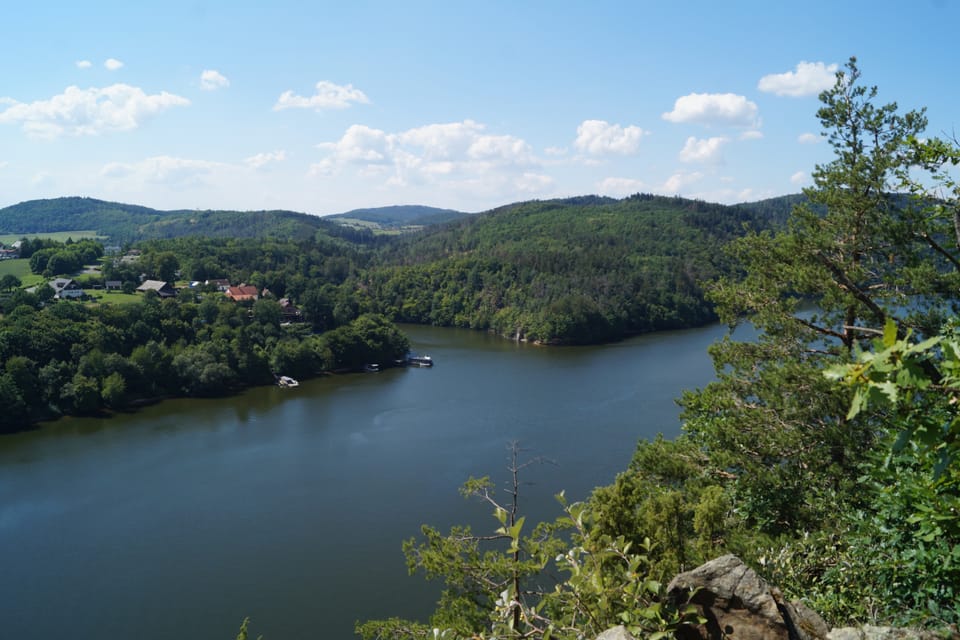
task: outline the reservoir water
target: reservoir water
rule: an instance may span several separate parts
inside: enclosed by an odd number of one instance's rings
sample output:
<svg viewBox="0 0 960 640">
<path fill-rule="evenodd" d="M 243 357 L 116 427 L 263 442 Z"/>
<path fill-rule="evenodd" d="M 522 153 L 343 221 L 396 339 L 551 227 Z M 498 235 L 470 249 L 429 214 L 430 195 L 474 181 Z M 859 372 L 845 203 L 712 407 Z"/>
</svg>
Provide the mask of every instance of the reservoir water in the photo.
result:
<svg viewBox="0 0 960 640">
<path fill-rule="evenodd" d="M 250 616 L 252 634 L 275 640 L 351 638 L 356 620 L 396 616 L 426 619 L 440 586 L 407 575 L 400 545 L 426 522 L 444 529 L 455 523 L 470 523 L 480 533 L 497 527 L 486 506 L 461 499 L 457 489 L 468 477 L 485 475 L 505 483 L 509 442 L 553 462 L 526 468 L 521 505 L 530 522 L 559 515 L 552 495 L 564 489 L 571 500 L 586 498 L 593 487 L 611 482 L 629 461 L 638 439 L 679 433 L 676 400 L 683 389 L 704 386 L 714 374 L 705 348 L 725 331 L 715 326 L 681 332 L 659 333 L 598 347 L 539 348 L 464 330 L 404 326 L 417 352 L 434 356 L 433 369 L 388 369 L 378 373 L 342 375 L 302 382 L 297 389 L 259 388 L 227 399 L 167 401 L 132 414 L 100 419 L 68 419 L 29 432 L 0 437 L 0 638 L 138 639 L 195 638 L 207 640 L 235 638 L 241 619 Z"/>
</svg>

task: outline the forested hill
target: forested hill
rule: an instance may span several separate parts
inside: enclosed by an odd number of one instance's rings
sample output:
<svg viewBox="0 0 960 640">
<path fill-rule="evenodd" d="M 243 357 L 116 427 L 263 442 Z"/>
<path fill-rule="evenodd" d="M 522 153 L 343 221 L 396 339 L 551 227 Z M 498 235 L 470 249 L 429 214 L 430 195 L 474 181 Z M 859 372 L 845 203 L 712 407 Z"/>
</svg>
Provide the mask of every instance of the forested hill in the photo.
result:
<svg viewBox="0 0 960 640">
<path fill-rule="evenodd" d="M 641 332 L 696 326 L 716 319 L 700 284 L 729 269 L 720 247 L 748 227 L 757 229 L 769 226 L 768 217 L 747 207 L 733 207 L 684 199 L 639 194 L 622 200 L 593 196 L 514 204 L 399 238 L 381 249 L 377 264 L 364 272 L 364 288 L 374 309 L 399 321 L 491 329 L 506 336 L 543 342 L 582 343 L 605 341 Z"/>
<path fill-rule="evenodd" d="M 471 214 L 460 211 L 419 205 L 397 205 L 383 207 L 355 209 L 347 212 L 325 216 L 325 218 L 341 223 L 347 224 L 353 221 L 372 223 L 378 227 L 390 229 L 395 228 L 421 227 L 446 222 L 463 218 Z"/>
<path fill-rule="evenodd" d="M 58 198 L 28 201 L 0 209 L 0 234 L 26 234 L 48 232 L 86 230 L 94 231 L 108 238 L 110 242 L 118 244 L 143 240 L 191 236 L 289 239 L 311 237 L 318 233 L 343 237 L 356 241 L 370 239 L 370 231 L 349 229 L 316 216 L 288 211 L 198 211 L 190 210 L 162 211 L 140 206 L 79 197 Z"/>
</svg>

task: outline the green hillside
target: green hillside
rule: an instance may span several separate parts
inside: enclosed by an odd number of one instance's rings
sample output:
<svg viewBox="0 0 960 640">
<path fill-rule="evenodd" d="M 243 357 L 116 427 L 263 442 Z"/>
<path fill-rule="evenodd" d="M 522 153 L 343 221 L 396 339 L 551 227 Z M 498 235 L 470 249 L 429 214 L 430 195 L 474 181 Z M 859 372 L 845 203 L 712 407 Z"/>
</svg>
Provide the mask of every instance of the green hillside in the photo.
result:
<svg viewBox="0 0 960 640">
<path fill-rule="evenodd" d="M 79 229 L 92 230 L 118 244 L 143 240 L 200 235 L 210 237 L 266 237 L 283 239 L 310 237 L 318 232 L 360 240 L 369 237 L 371 233 L 347 229 L 316 216 L 288 211 L 195 211 L 191 210 L 161 211 L 141 206 L 77 197 L 27 201 L 0 209 L 0 234 L 25 235 L 39 233 L 67 232 Z"/>
<path fill-rule="evenodd" d="M 365 271 L 363 285 L 373 309 L 399 321 L 488 329 L 516 339 L 560 343 L 586 343 L 615 339 L 641 332 L 695 326 L 716 319 L 700 283 L 728 270 L 719 247 L 743 233 L 745 225 L 760 229 L 768 226 L 768 220 L 748 209 L 682 199 L 639 194 L 622 200 L 593 196 L 515 204 L 396 239 L 382 248 L 376 265 Z"/>
<path fill-rule="evenodd" d="M 464 218 L 471 214 L 455 210 L 416 205 L 398 205 L 375 208 L 365 208 L 352 210 L 344 213 L 330 215 L 325 218 L 344 225 L 383 231 L 408 231 L 417 230 L 425 226 L 443 223 Z"/>
</svg>

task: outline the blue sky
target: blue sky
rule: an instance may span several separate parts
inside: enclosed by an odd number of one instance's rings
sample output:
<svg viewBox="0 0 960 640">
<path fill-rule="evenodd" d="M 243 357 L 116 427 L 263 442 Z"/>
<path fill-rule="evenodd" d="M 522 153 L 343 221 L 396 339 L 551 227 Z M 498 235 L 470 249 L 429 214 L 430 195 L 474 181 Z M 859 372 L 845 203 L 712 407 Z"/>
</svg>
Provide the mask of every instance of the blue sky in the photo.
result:
<svg viewBox="0 0 960 640">
<path fill-rule="evenodd" d="M 732 203 L 797 192 L 809 183 L 811 169 L 832 157 L 816 122 L 817 96 L 851 55 L 857 55 L 865 83 L 878 86 L 882 102 L 895 101 L 904 109 L 927 107 L 932 136 L 960 129 L 958 86 L 960 3 L 953 0 L 757 2 L 676 1 L 666 2 L 337 2 L 169 0 L 165 2 L 58 2 L 13 0 L 0 21 L 0 207 L 35 198 L 80 195 L 168 209 L 287 209 L 322 215 L 361 207 L 416 203 L 476 212 L 519 200 L 599 193 L 619 197 L 640 191 Z"/>
</svg>

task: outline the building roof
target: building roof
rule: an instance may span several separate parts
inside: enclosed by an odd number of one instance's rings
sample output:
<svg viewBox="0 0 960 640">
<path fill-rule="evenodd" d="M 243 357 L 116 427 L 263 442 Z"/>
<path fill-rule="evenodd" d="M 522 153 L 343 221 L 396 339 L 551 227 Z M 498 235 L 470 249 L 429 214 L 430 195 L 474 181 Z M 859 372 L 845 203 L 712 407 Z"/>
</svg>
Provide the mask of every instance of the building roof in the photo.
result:
<svg viewBox="0 0 960 640">
<path fill-rule="evenodd" d="M 168 283 L 164 281 L 150 280 L 145 280 L 136 290 L 141 292 L 154 291 L 163 297 L 166 297 L 175 295 L 174 288 Z"/>
<path fill-rule="evenodd" d="M 241 285 L 229 287 L 226 292 L 226 296 L 236 301 L 253 300 L 257 300 L 259 297 L 258 289 L 252 285 L 241 284 Z"/>
</svg>

